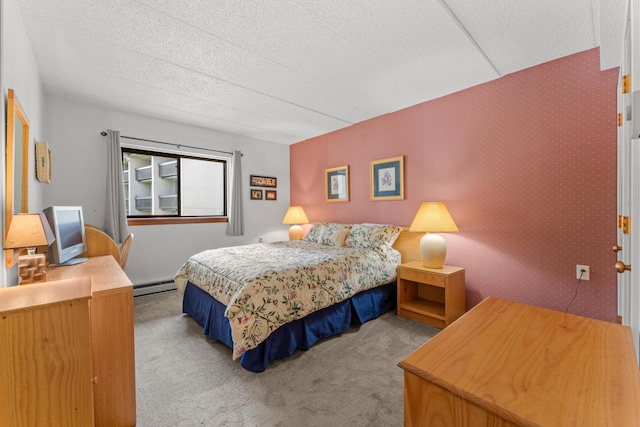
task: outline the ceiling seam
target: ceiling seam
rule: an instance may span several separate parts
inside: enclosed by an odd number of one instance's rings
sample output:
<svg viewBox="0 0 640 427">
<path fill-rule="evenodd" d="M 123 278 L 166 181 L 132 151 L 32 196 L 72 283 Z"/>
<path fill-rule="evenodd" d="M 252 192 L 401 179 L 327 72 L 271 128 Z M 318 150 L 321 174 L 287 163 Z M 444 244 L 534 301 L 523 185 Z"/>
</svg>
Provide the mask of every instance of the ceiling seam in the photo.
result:
<svg viewBox="0 0 640 427">
<path fill-rule="evenodd" d="M 267 129 L 260 127 L 247 125 L 243 123 L 203 114 L 199 114 L 176 108 L 166 105 L 144 101 L 145 104 L 169 110 L 177 111 L 194 115 L 194 114 L 207 119 L 252 129 L 268 132 L 286 137 L 293 137 L 295 136 L 284 132 Z M 95 73 L 114 79 L 132 83 L 144 87 L 146 87 L 178 96 L 185 96 L 183 93 L 170 90 L 143 82 L 99 70 L 94 70 Z M 191 98 L 233 111 L 258 117 L 261 116 L 274 121 L 275 119 L 264 114 L 258 114 L 232 107 L 191 95 L 187 96 Z M 173 63 L 169 62 L 141 52 L 126 48 L 122 48 L 133 52 L 147 56 L 157 61 L 194 72 L 198 73 L 198 71 Z M 45 81 L 50 89 L 63 88 L 54 83 Z M 285 101 L 281 101 L 290 105 L 295 105 L 295 104 Z M 233 84 L 220 79 L 216 79 L 232 85 Z M 335 119 L 344 122 L 346 121 L 337 118 Z M 135 97 L 131 99 L 135 102 Z M 279 98 L 271 97 L 275 99 Z M 325 116 L 325 114 L 319 113 Z M 349 124 L 353 123 L 345 122 Z"/>
<path fill-rule="evenodd" d="M 132 83 L 140 86 L 145 87 L 175 95 L 197 100 L 205 103 L 232 111 L 258 117 L 262 117 L 271 120 L 277 120 L 274 118 L 269 116 L 268 113 L 257 114 L 252 112 L 222 104 L 217 102 L 213 102 L 210 98 L 196 96 L 191 94 L 187 96 L 183 93 L 185 92 L 170 90 L 164 87 L 160 87 L 121 76 L 95 69 L 94 73 L 114 79 Z M 289 137 L 294 137 L 294 135 L 290 135 L 282 132 L 275 132 L 271 130 L 255 126 L 251 126 L 238 122 L 219 118 L 201 114 L 199 114 L 200 116 L 223 122 L 254 129 L 261 130 Z M 164 108 L 177 111 L 186 112 L 185 110 L 177 109 L 167 105 Z M 145 103 L 159 107 L 163 107 L 163 104 L 151 103 L 147 102 Z"/>
<path fill-rule="evenodd" d="M 482 48 L 465 26 L 463 24 L 455 13 L 451 9 L 446 2 L 446 0 L 436 0 L 441 6 L 451 17 L 454 21 L 467 37 L 469 40 L 476 48 L 482 56 L 489 64 L 498 76 L 502 77 L 503 75 L 498 69 L 497 67 Z"/>
<path fill-rule="evenodd" d="M 592 6 L 591 10 L 592 14 L 592 27 L 593 35 L 592 33 L 593 38 L 594 46 L 601 46 L 600 33 L 600 4 L 599 0 L 592 0 Z"/>
<path fill-rule="evenodd" d="M 242 123 L 219 118 L 204 114 L 173 107 L 148 101 L 141 101 L 137 98 L 131 98 L 131 101 L 134 101 L 139 104 L 142 103 L 165 110 L 174 111 L 187 114 L 189 116 L 196 116 L 217 122 L 228 123 L 239 127 L 261 131 L 270 133 L 276 136 L 290 137 L 292 138 L 297 136 L 286 133 L 249 125 Z M 60 95 L 64 95 L 64 89 L 56 85 L 49 85 L 53 93 L 57 93 Z M 84 99 L 86 103 L 93 104 L 92 100 L 81 95 L 77 95 L 79 99 Z M 119 99 L 128 99 L 127 95 L 120 95 Z M 119 109 L 114 105 L 109 108 L 115 109 Z M 137 111 L 138 114 L 144 115 L 144 113 Z M 221 130 L 219 131 L 230 133 L 227 131 Z"/>
<path fill-rule="evenodd" d="M 155 57 L 142 52 L 138 52 L 142 54 L 155 59 L 199 74 L 234 86 L 243 89 L 283 102 L 288 104 L 350 125 L 355 123 L 320 111 L 282 98 L 271 95 L 267 93 L 220 78 L 191 68 Z M 157 9 L 139 0 L 134 0 L 139 4 L 158 13 L 160 13 L 172 19 L 182 23 L 209 35 L 224 41 L 234 46 L 258 56 L 272 63 L 280 66 L 312 80 L 310 76 L 307 76 L 283 64 L 279 63 L 234 43 L 217 35 L 204 30 L 203 29 Z"/>
<path fill-rule="evenodd" d="M 374 54 L 354 41 L 332 26 L 322 20 L 299 4 L 294 0 L 285 0 L 290 4 L 299 9 L 303 11 L 310 16 L 316 21 L 334 33 L 338 35 L 343 39 L 361 51 L 364 52 L 372 58 L 380 60 L 382 58 Z M 426 90 L 421 86 L 421 85 L 409 79 L 404 79 L 417 88 L 422 91 Z M 383 60 L 383 63 L 388 66 L 392 66 L 393 64 Z"/>
<path fill-rule="evenodd" d="M 344 123 L 348 125 L 353 125 L 354 123 L 348 120 L 296 103 L 267 93 L 221 78 L 215 76 L 162 58 L 157 57 L 148 53 L 125 46 L 117 43 L 112 44 L 125 51 L 127 51 L 147 57 L 163 63 L 172 65 L 179 68 L 186 70 L 223 83 L 261 95 L 268 98 L 273 99 L 298 108 Z M 79 36 L 92 38 L 100 43 L 104 41 L 96 39 L 89 33 L 77 33 Z M 31 21 L 37 22 L 40 20 L 31 18 Z M 137 1 L 140 5 L 147 6 L 138 1 Z M 136 82 L 134 81 L 129 79 L 130 82 Z"/>
<path fill-rule="evenodd" d="M 164 15 L 187 26 L 207 34 L 233 46 L 257 56 L 271 63 L 282 67 L 299 75 L 314 81 L 313 77 L 305 74 L 296 69 L 292 68 L 285 64 L 274 60 L 260 53 L 245 47 L 219 35 L 206 30 L 185 20 L 175 16 L 146 3 L 142 0 L 134 0 L 142 6 Z"/>
</svg>

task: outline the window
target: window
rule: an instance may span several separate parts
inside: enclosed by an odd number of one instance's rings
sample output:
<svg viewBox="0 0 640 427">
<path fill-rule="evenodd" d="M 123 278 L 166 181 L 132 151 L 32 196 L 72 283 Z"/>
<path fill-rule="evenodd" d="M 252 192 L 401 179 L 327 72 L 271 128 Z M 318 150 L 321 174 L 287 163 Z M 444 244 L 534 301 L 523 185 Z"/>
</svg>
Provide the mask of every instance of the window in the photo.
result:
<svg viewBox="0 0 640 427">
<path fill-rule="evenodd" d="M 122 152 L 126 210 L 128 218 L 171 217 L 227 217 L 227 160 L 167 153 L 147 151 L 123 147 Z"/>
</svg>

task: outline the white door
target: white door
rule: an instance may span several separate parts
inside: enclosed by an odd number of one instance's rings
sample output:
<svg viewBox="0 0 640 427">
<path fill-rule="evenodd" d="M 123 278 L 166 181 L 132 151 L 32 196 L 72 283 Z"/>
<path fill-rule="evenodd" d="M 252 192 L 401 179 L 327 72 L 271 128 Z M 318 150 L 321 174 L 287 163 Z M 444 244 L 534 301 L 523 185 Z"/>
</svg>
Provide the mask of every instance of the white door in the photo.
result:
<svg viewBox="0 0 640 427">
<path fill-rule="evenodd" d="M 631 0 L 629 4 L 625 21 L 623 56 L 618 87 L 618 110 L 621 115 L 618 130 L 618 200 L 617 204 L 618 218 L 617 249 L 618 262 L 615 267 L 618 271 L 618 312 L 623 324 L 631 327 L 637 356 L 640 362 L 640 233 L 638 229 L 640 221 L 640 132 L 633 129 L 640 129 L 640 90 L 634 91 L 633 87 L 640 88 L 640 0 Z M 624 76 L 630 76 L 629 89 L 624 89 Z M 638 105 L 634 115 L 633 106 L 634 92 Z"/>
</svg>

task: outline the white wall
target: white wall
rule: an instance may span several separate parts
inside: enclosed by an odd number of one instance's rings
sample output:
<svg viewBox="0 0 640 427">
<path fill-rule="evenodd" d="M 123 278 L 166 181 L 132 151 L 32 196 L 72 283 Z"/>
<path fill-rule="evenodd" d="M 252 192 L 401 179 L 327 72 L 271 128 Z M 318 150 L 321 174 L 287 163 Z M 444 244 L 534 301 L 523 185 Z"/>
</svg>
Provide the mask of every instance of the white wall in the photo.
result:
<svg viewBox="0 0 640 427">
<path fill-rule="evenodd" d="M 51 148 L 52 168 L 52 184 L 43 185 L 43 205 L 82 205 L 86 222 L 102 227 L 104 220 L 107 146 L 100 132 L 107 129 L 119 130 L 121 135 L 209 148 L 226 151 L 242 150 L 242 162 L 245 216 L 245 237 L 226 237 L 227 223 L 144 226 L 129 227 L 135 237 L 127 265 L 127 274 L 135 285 L 152 283 L 171 279 L 188 256 L 204 249 L 254 243 L 261 237 L 266 241 L 287 240 L 289 228 L 281 223 L 289 204 L 289 146 L 247 138 L 206 129 L 85 104 L 53 95 L 46 100 L 46 140 Z M 277 177 L 277 201 L 249 201 L 249 178 L 251 174 Z"/>
<path fill-rule="evenodd" d="M 13 90 L 28 118 L 30 127 L 29 132 L 29 210 L 33 213 L 42 209 L 42 186 L 35 178 L 35 142 L 43 140 L 45 135 L 44 118 L 44 98 L 42 85 L 36 61 L 29 41 L 23 26 L 22 19 L 13 0 L 2 0 L 0 19 L 1 23 L 0 27 L 2 44 L 0 46 L 1 84 L 4 103 L 2 109 L 2 140 L 4 145 L 6 117 L 5 106 L 9 87 Z M 3 270 L 0 287 L 15 285 L 17 281 L 17 266 L 6 269 L 3 256 L 2 262 Z M 3 148 L 1 158 L 1 171 L 0 175 L 2 198 L 2 223 L 3 229 L 5 224 L 4 206 L 5 194 L 5 151 Z"/>
<path fill-rule="evenodd" d="M 4 148 L 0 152 L 0 196 L 2 201 L 5 201 L 5 169 L 6 161 L 5 156 L 6 124 L 5 101 L 6 103 L 4 80 L 4 50 L 5 32 L 6 24 L 4 23 L 5 15 L 4 8 L 5 10 L 4 0 L 0 0 L 0 88 L 3 94 L 2 101 L 0 104 L 0 129 L 4 130 L 0 132 L 0 146 Z M 6 267 L 3 267 L 0 277 L 0 287 L 4 287 L 8 284 Z M 4 230 L 5 222 L 5 205 L 3 202 L 0 217 L 2 218 L 0 225 Z M 1 257 L 5 256 L 4 251 L 0 251 Z M 3 243 L 4 241 L 4 233 L 3 235 Z"/>
<path fill-rule="evenodd" d="M 219 149 L 227 151 L 240 150 L 244 153 L 243 166 L 245 217 L 245 237 L 226 237 L 226 223 L 130 227 L 135 239 L 128 260 L 127 273 L 135 285 L 171 279 L 186 257 L 195 252 L 209 248 L 256 242 L 260 236 L 267 241 L 286 240 L 288 228 L 280 223 L 289 203 L 289 146 L 254 140 L 204 129 L 87 105 L 57 96 L 45 96 L 36 62 L 20 16 L 13 0 L 0 0 L 0 84 L 5 102 L 9 87 L 14 90 L 30 121 L 30 160 L 35 158 L 35 141 L 47 141 L 52 151 L 52 184 L 41 184 L 35 178 L 34 162 L 30 161 L 29 186 L 29 211 L 36 212 L 49 205 L 78 204 L 83 206 L 87 222 L 102 226 L 104 215 L 106 165 L 106 140 L 98 133 L 108 128 L 120 131 L 124 135 Z M 278 201 L 249 201 L 248 178 L 250 174 L 278 177 Z M 17 284 L 17 266 L 10 269 L 3 268 L 0 286 Z M 4 202 L 5 170 L 4 150 L 1 150 L 0 191 Z M 5 127 L 4 102 L 0 122 Z M 4 228 L 4 205 L 1 219 Z"/>
</svg>

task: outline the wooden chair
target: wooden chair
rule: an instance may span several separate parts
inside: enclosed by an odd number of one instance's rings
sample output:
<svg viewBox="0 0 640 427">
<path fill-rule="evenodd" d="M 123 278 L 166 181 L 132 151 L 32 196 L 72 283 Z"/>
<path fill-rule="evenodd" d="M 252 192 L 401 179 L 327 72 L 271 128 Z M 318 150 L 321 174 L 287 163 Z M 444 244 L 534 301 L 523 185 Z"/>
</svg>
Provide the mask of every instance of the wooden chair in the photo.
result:
<svg viewBox="0 0 640 427">
<path fill-rule="evenodd" d="M 120 261 L 119 261 L 122 269 L 125 270 L 129 252 L 134 236 L 131 232 L 122 242 L 119 249 Z"/>
<path fill-rule="evenodd" d="M 85 226 L 85 235 L 87 247 L 87 251 L 82 255 L 88 257 L 92 257 L 106 255 L 112 255 L 120 265 L 120 251 L 116 243 L 110 236 L 98 229 L 91 226 Z"/>
</svg>

